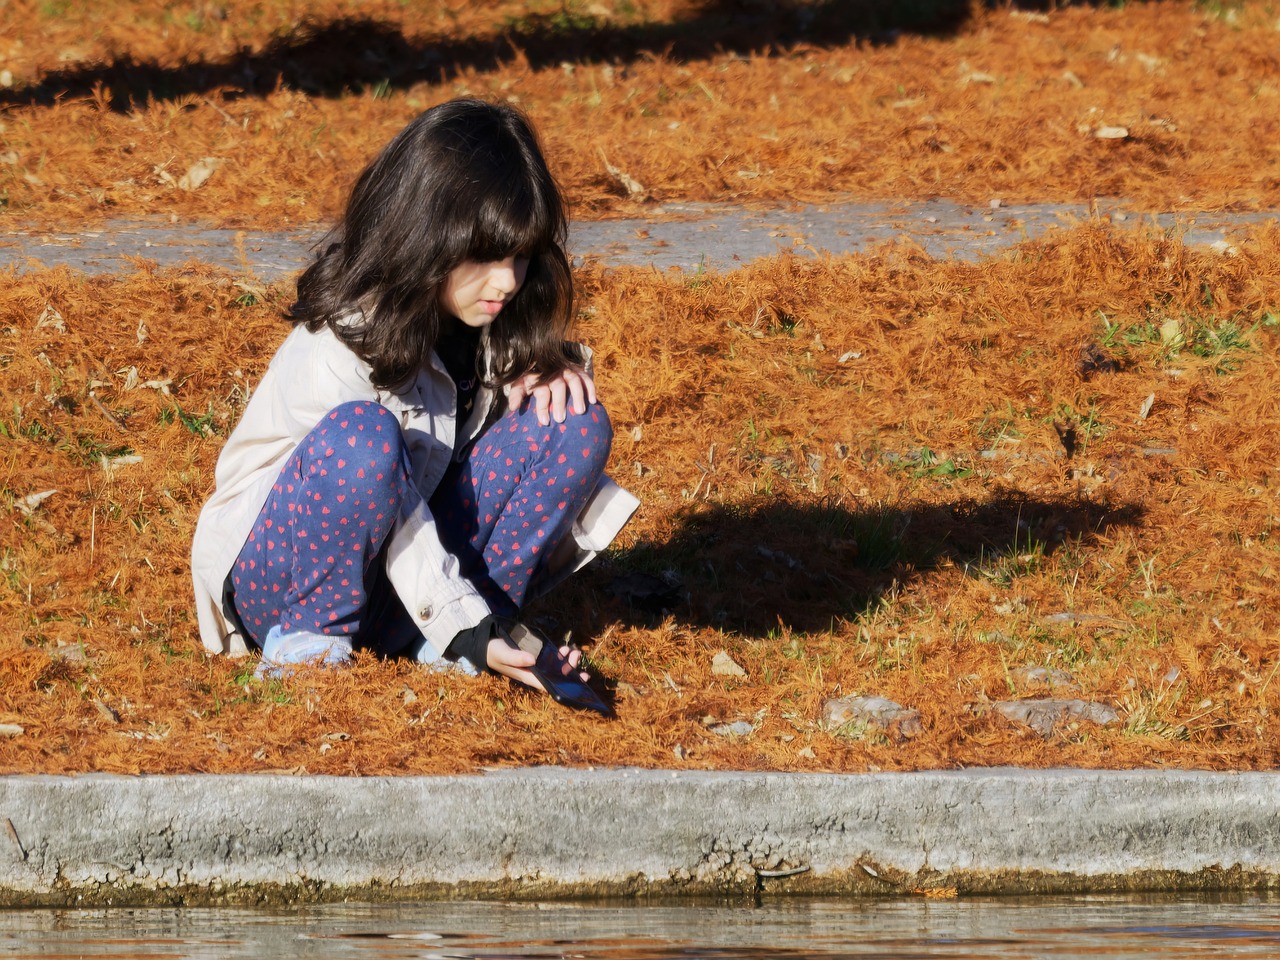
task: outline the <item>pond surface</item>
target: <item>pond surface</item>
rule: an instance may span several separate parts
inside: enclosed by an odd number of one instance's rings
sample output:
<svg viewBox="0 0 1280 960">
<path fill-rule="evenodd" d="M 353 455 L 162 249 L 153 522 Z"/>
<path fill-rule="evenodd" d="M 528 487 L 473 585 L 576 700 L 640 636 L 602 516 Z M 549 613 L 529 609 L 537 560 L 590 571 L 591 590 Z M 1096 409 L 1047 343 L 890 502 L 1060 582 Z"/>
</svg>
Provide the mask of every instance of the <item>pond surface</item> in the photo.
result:
<svg viewBox="0 0 1280 960">
<path fill-rule="evenodd" d="M 1232 897 L 1090 897 L 875 900 L 778 900 L 755 906 L 712 903 L 516 903 L 342 904 L 267 910 L 175 908 L 0 910 L 0 958 L 350 958 L 354 960 L 560 958 L 611 958 L 615 960 L 763 960 L 769 958 L 1129 958 L 1280 957 L 1280 898 L 1245 895 Z"/>
</svg>

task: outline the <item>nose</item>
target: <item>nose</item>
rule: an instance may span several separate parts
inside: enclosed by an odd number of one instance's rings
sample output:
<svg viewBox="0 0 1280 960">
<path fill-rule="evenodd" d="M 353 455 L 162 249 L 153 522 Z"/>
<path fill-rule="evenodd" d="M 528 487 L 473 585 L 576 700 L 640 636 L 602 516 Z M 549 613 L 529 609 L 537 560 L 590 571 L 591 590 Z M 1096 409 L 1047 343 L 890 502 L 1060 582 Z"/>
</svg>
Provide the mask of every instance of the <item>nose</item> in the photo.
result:
<svg viewBox="0 0 1280 960">
<path fill-rule="evenodd" d="M 513 293 L 519 285 L 520 280 L 517 274 L 517 258 L 509 257 L 503 260 L 493 262 L 490 267 L 490 285 L 505 295 Z"/>
</svg>

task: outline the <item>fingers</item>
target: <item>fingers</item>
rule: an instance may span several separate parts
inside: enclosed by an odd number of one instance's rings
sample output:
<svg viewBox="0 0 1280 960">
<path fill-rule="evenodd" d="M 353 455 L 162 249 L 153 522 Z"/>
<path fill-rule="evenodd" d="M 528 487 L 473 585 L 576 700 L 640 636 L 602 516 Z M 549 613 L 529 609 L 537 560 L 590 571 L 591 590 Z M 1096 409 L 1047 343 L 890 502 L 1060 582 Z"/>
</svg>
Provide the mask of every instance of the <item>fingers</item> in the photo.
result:
<svg viewBox="0 0 1280 960">
<path fill-rule="evenodd" d="M 495 638 L 489 642 L 487 650 L 487 662 L 490 669 L 511 679 L 537 690 L 545 690 L 544 686 L 529 668 L 537 661 L 534 654 L 512 647 L 503 640 Z M 564 659 L 563 672 L 566 676 L 579 667 L 582 659 L 581 650 L 565 644 L 558 649 Z M 590 682 L 590 674 L 584 671 L 578 671 L 579 679 L 585 682 Z"/>
<path fill-rule="evenodd" d="M 539 423 L 543 426 L 548 426 L 553 418 L 558 423 L 563 423 L 566 418 L 566 399 L 567 393 L 565 383 L 562 378 L 556 378 L 541 386 L 538 392 L 537 412 Z"/>
<path fill-rule="evenodd" d="M 570 376 L 571 371 L 566 371 L 565 380 L 571 402 L 572 412 L 580 415 L 586 412 L 586 390 L 584 382 L 585 378 L 575 372 Z"/>
<path fill-rule="evenodd" d="M 528 396 L 528 390 L 526 386 L 526 382 L 529 378 L 528 374 L 526 377 L 511 383 L 508 389 L 508 412 L 514 412 L 518 411 L 525 400 Z"/>
<path fill-rule="evenodd" d="M 575 647 L 567 645 L 560 647 L 561 656 L 565 658 L 566 662 L 563 672 L 567 675 L 573 670 L 579 667 L 581 663 L 583 655 L 581 650 Z M 589 682 L 590 678 L 590 674 L 582 669 L 579 673 L 579 678 L 584 682 Z"/>
<path fill-rule="evenodd" d="M 580 371 L 578 375 L 584 389 L 587 404 L 597 404 L 597 399 L 596 389 L 593 378 Z M 585 404 L 582 409 L 577 412 L 585 413 L 586 409 Z"/>
<path fill-rule="evenodd" d="M 496 638 L 490 641 L 487 651 L 487 661 L 490 669 L 534 689 L 543 690 L 543 686 L 529 669 L 536 661 L 536 657 L 532 654 L 510 646 L 503 640 Z"/>
<path fill-rule="evenodd" d="M 577 368 L 568 368 L 544 383 L 539 383 L 537 373 L 529 373 L 512 383 L 508 390 L 508 411 L 517 411 L 527 400 L 532 400 L 538 421 L 543 426 L 549 426 L 551 422 L 564 423 L 569 413 L 585 414 L 589 405 L 598 402 L 594 380 Z"/>
</svg>

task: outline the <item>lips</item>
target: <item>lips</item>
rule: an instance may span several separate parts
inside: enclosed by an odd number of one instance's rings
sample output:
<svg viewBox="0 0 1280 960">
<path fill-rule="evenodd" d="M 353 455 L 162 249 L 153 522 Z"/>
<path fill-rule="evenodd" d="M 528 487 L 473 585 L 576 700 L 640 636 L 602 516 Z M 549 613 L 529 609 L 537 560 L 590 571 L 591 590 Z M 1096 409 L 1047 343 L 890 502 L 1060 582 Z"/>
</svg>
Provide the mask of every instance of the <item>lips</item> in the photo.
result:
<svg viewBox="0 0 1280 960">
<path fill-rule="evenodd" d="M 476 304 L 482 312 L 490 316 L 494 316 L 501 310 L 505 303 L 503 300 L 480 300 Z"/>
</svg>

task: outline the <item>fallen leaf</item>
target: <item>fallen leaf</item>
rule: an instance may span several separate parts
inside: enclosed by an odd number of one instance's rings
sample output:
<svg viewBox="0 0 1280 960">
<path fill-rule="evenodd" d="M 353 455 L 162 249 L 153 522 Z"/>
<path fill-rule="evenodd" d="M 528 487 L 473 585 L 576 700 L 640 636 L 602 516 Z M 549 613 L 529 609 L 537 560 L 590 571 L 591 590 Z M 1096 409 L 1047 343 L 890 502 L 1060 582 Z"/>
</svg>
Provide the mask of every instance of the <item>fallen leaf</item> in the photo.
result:
<svg viewBox="0 0 1280 960">
<path fill-rule="evenodd" d="M 176 182 L 179 189 L 190 192 L 200 188 L 224 162 L 218 158 L 210 157 L 204 157 L 197 161 L 189 167 L 186 173 Z"/>
<path fill-rule="evenodd" d="M 58 310 L 51 305 L 46 305 L 35 323 L 35 329 L 46 328 L 51 328 L 61 333 L 67 332 L 67 330 L 64 319 Z"/>
<path fill-rule="evenodd" d="M 722 650 L 713 656 L 712 669 L 713 675 L 731 677 L 745 678 L 748 676 L 746 672 L 727 652 Z"/>
<path fill-rule="evenodd" d="M 634 200 L 642 200 L 646 198 L 648 192 L 643 185 L 624 171 L 610 164 L 603 150 L 598 150 L 599 154 L 608 174 L 620 184 L 626 191 L 629 197 Z"/>
<path fill-rule="evenodd" d="M 31 494 L 27 496 L 14 501 L 14 505 L 24 516 L 31 517 L 34 513 L 36 509 L 40 507 L 43 502 L 58 492 L 56 489 L 49 489 L 41 492 Z"/>
</svg>

